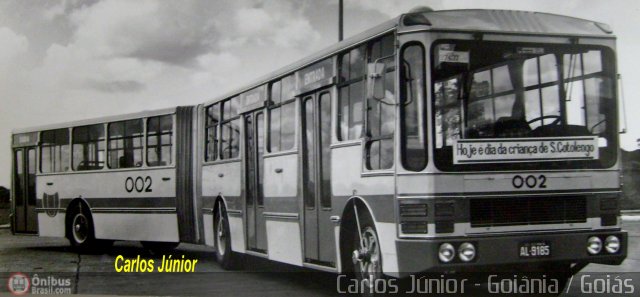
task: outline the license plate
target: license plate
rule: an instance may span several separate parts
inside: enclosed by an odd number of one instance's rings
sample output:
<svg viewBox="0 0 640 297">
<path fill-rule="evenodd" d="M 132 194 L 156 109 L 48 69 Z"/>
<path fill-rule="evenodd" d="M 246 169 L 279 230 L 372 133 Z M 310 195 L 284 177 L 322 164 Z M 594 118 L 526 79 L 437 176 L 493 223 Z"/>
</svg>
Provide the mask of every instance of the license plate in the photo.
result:
<svg viewBox="0 0 640 297">
<path fill-rule="evenodd" d="M 551 256 L 551 247 L 549 242 L 543 241 L 536 242 L 525 242 L 520 244 L 519 249 L 519 256 L 523 258 L 532 258 L 547 257 Z"/>
</svg>

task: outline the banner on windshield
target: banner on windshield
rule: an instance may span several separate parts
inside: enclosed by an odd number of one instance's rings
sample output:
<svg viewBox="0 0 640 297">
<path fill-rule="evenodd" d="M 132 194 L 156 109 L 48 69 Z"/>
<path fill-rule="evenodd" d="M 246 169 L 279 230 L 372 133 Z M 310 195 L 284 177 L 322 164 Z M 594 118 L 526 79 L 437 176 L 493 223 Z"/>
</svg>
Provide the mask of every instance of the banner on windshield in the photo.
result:
<svg viewBox="0 0 640 297">
<path fill-rule="evenodd" d="M 596 136 L 583 136 L 577 137 L 537 138 L 538 139 L 525 138 L 503 139 L 464 139 L 454 140 L 453 145 L 453 158 L 454 164 L 506 163 L 521 162 L 528 162 L 574 160 L 595 160 L 599 158 L 598 139 Z"/>
</svg>

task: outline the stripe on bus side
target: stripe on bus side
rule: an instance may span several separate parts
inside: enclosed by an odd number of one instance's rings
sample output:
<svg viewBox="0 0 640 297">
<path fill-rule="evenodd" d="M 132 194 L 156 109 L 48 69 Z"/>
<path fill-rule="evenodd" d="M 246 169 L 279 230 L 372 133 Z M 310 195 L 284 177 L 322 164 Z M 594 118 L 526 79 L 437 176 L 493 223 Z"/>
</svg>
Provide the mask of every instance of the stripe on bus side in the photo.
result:
<svg viewBox="0 0 640 297">
<path fill-rule="evenodd" d="M 385 222 L 395 222 L 394 217 L 394 195 L 388 195 L 383 194 L 379 195 L 361 195 L 359 197 L 366 201 L 372 207 L 373 215 L 378 221 Z M 286 197 L 273 197 L 265 196 L 265 213 L 278 213 L 299 214 L 300 210 L 299 202 L 301 198 L 296 196 Z M 241 214 L 244 207 L 244 204 L 240 196 L 224 196 L 227 206 L 227 211 L 228 215 Z M 332 208 L 337 211 L 336 215 L 341 215 L 344 207 L 344 203 L 353 196 L 334 196 L 332 198 Z M 211 196 L 202 196 L 203 204 L 201 210 L 206 214 L 211 214 L 214 209 L 214 203 L 217 197 Z"/>
<path fill-rule="evenodd" d="M 222 196 L 226 204 L 227 210 L 238 210 L 242 209 L 243 205 L 242 201 L 240 196 Z M 202 208 L 204 211 L 213 210 L 215 202 L 218 196 L 202 196 Z"/>
<path fill-rule="evenodd" d="M 176 213 L 176 208 L 91 208 L 91 213 L 136 213 L 143 214 L 141 213 L 147 214 L 152 213 L 159 214 L 172 213 Z M 55 210 L 56 212 L 61 214 L 66 213 L 66 209 L 44 208 L 36 208 L 36 213 L 45 213 L 48 211 Z"/>
<path fill-rule="evenodd" d="M 463 193 L 457 192 L 424 193 L 398 193 L 399 198 L 404 196 L 417 197 L 423 197 L 427 198 L 432 197 L 459 198 L 471 197 L 506 196 L 510 197 L 514 195 L 525 195 L 530 196 L 541 195 L 570 194 L 578 195 L 585 194 L 617 193 L 621 192 L 619 188 L 613 188 L 609 189 L 605 188 L 604 189 L 580 190 L 571 189 L 563 190 L 544 190 L 512 191 L 498 191 L 490 192 L 486 191 L 482 192 L 467 192 Z"/>
<path fill-rule="evenodd" d="M 150 197 L 128 198 L 121 198 L 83 198 L 89 205 L 92 210 L 98 208 L 121 209 L 130 209 L 135 208 L 144 209 L 153 208 L 166 209 L 171 208 L 175 209 L 176 205 L 176 197 Z M 66 209 L 74 198 L 60 198 L 59 207 L 56 207 L 55 209 Z M 50 208 L 43 207 L 43 199 L 38 199 L 36 203 L 36 208 L 44 210 L 53 209 L 55 208 Z"/>
</svg>

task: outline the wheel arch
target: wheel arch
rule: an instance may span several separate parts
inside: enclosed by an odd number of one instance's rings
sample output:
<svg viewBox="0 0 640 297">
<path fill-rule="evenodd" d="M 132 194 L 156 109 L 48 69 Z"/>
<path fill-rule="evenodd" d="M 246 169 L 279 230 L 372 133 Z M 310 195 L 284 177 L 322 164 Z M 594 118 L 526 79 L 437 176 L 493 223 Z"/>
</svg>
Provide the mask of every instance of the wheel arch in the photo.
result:
<svg viewBox="0 0 640 297">
<path fill-rule="evenodd" d="M 95 221 L 93 220 L 93 216 L 90 204 L 87 200 L 81 197 L 78 197 L 71 200 L 71 201 L 65 210 L 65 237 L 70 239 L 71 234 L 69 234 L 69 230 L 68 226 L 70 225 L 73 218 L 71 214 L 72 214 L 76 211 L 73 209 L 79 205 L 83 205 L 87 211 L 90 219 L 91 223 L 95 233 Z"/>
<path fill-rule="evenodd" d="M 223 205 L 225 210 L 228 209 L 228 204 L 224 196 L 225 195 L 219 194 L 218 195 L 214 200 L 213 209 L 213 214 L 214 224 L 215 222 L 215 218 L 218 212 L 219 207 L 221 204 Z"/>
<path fill-rule="evenodd" d="M 352 265 L 348 265 L 351 263 L 351 247 L 353 244 L 353 237 L 351 236 L 357 227 L 354 205 L 356 205 L 358 210 L 358 216 L 361 222 L 362 222 L 363 217 L 367 217 L 375 226 L 376 218 L 370 206 L 366 201 L 366 200 L 359 196 L 353 196 L 347 200 L 347 201 L 342 212 L 339 230 L 339 252 L 341 267 L 340 272 L 352 272 Z"/>
</svg>

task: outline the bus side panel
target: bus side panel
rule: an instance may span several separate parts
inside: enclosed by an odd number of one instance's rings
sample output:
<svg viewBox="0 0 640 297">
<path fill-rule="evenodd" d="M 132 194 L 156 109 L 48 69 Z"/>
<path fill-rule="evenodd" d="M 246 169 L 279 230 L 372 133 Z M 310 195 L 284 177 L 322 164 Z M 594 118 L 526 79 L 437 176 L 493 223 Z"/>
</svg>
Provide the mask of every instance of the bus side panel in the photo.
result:
<svg viewBox="0 0 640 297">
<path fill-rule="evenodd" d="M 269 259 L 295 265 L 302 265 L 303 260 L 301 231 L 299 207 L 301 202 L 297 195 L 298 175 L 298 153 L 264 158 L 264 186 L 266 222 L 268 253 Z"/>
<path fill-rule="evenodd" d="M 394 204 L 393 199 L 395 194 L 394 181 L 393 175 L 387 174 L 386 175 L 378 174 L 362 175 L 362 146 L 359 144 L 353 146 L 334 148 L 332 150 L 332 155 L 337 157 L 332 158 L 332 190 L 334 197 L 334 204 L 337 208 L 343 206 L 338 210 L 341 212 L 347 199 L 355 196 L 360 197 L 370 204 L 373 215 L 377 221 L 386 222 L 395 222 L 394 217 Z"/>
<path fill-rule="evenodd" d="M 246 247 L 244 227 L 243 219 L 242 215 L 235 213 L 230 213 L 228 217 L 229 221 L 229 225 L 231 237 L 231 247 L 233 251 L 243 253 L 246 251 Z"/>
<path fill-rule="evenodd" d="M 52 216 L 47 213 L 38 212 L 38 220 L 39 236 L 48 237 L 65 237 L 65 231 L 64 227 L 65 221 L 65 213 L 62 211 L 57 211 L 61 214 L 56 214 Z M 50 211 L 49 213 L 54 213 Z"/>
<path fill-rule="evenodd" d="M 215 244 L 214 240 L 213 227 L 213 222 L 214 218 L 212 213 L 206 213 L 202 215 L 203 221 L 204 243 L 205 245 L 210 246 L 214 246 Z"/>
<path fill-rule="evenodd" d="M 39 228 L 44 229 L 40 236 L 64 236 L 64 224 L 65 210 L 73 199 L 80 198 L 88 203 L 93 217 L 96 237 L 102 239 L 169 241 L 174 242 L 179 242 L 176 210 L 175 185 L 176 176 L 174 168 L 154 168 L 97 172 L 85 172 L 49 175 L 40 175 L 38 179 L 37 205 L 41 211 L 39 218 L 44 218 L 39 223 Z M 149 234 L 158 234 L 157 238 L 151 238 Z M 140 232 L 131 232 L 133 227 Z"/>
<path fill-rule="evenodd" d="M 335 215 L 341 215 L 348 199 L 355 196 L 361 198 L 367 206 L 373 217 L 377 233 L 381 244 L 380 248 L 384 258 L 383 272 L 392 275 L 397 272 L 397 255 L 395 247 L 395 241 L 397 237 L 396 225 L 394 216 L 395 210 L 394 202 L 395 188 L 393 175 L 369 173 L 363 176 L 362 153 L 362 144 L 350 146 L 333 148 L 332 155 L 337 157 L 332 158 L 332 181 L 333 203 Z M 351 265 L 350 261 L 341 265 Z"/>
<path fill-rule="evenodd" d="M 146 241 L 169 242 L 179 242 L 178 221 L 176 214 L 159 213 L 155 214 L 145 213 L 94 213 L 93 218 L 95 226 L 95 237 L 101 239 L 125 240 Z"/>
<path fill-rule="evenodd" d="M 245 250 L 243 221 L 242 216 L 244 203 L 241 199 L 241 161 L 236 161 L 217 164 L 202 165 L 202 186 L 203 212 L 208 212 L 203 216 L 205 239 L 211 245 L 213 245 L 213 217 L 212 213 L 215 200 L 218 196 L 222 196 L 226 204 L 230 227 L 232 248 L 233 251 L 242 252 Z"/>
</svg>

